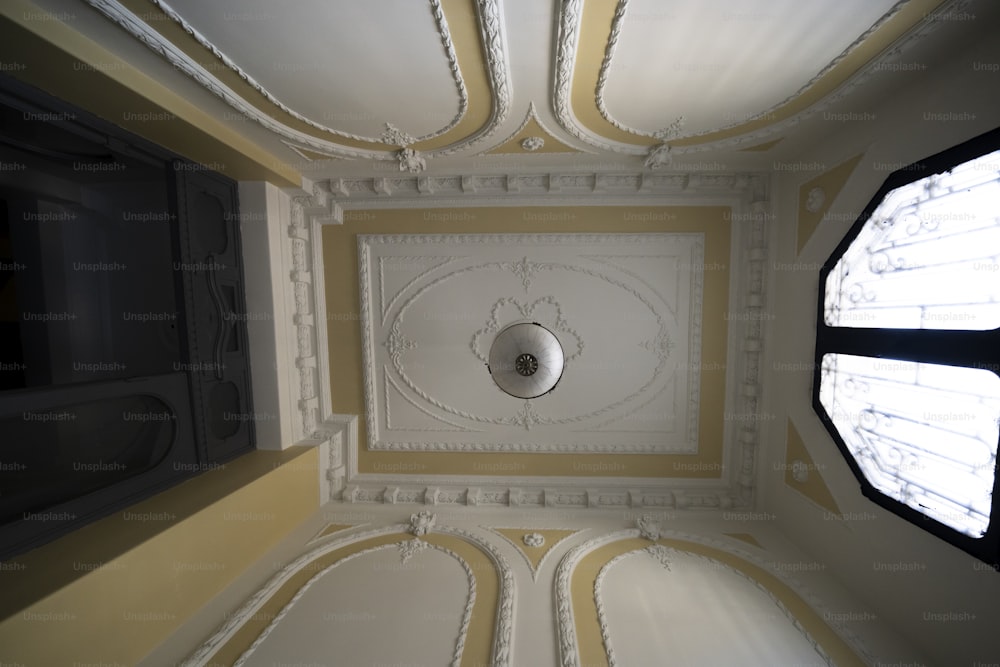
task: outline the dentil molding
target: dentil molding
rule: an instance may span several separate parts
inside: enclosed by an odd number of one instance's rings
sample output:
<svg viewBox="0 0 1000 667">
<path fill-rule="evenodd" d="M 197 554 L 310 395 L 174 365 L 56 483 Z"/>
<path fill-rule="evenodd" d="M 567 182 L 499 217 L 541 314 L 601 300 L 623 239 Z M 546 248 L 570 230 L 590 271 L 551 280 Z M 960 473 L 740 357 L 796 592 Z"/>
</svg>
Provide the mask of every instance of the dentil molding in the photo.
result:
<svg viewBox="0 0 1000 667">
<path fill-rule="evenodd" d="M 293 426 L 295 444 L 321 445 L 325 474 L 322 481 L 330 499 L 353 503 L 407 503 L 434 506 L 548 507 L 614 509 L 721 510 L 753 507 L 758 442 L 766 422 L 754 418 L 761 395 L 760 367 L 766 318 L 770 207 L 767 197 L 768 176 L 751 173 L 692 174 L 659 172 L 655 174 L 512 174 L 503 176 L 403 177 L 395 179 L 334 179 L 291 194 L 283 252 L 286 285 L 289 340 L 295 341 L 288 366 L 297 419 Z M 316 343 L 327 339 L 326 301 L 322 271 L 321 226 L 343 223 L 345 215 L 365 215 L 364 210 L 382 208 L 435 208 L 507 205 L 728 205 L 732 206 L 734 261 L 731 266 L 730 310 L 742 315 L 731 321 L 725 398 L 734 418 L 726 421 L 722 480 L 663 480 L 608 478 L 550 478 L 480 475 L 472 485 L 467 476 L 386 474 L 358 472 L 358 440 L 357 415 L 334 415 L 330 399 L 330 375 L 327 347 Z"/>
</svg>

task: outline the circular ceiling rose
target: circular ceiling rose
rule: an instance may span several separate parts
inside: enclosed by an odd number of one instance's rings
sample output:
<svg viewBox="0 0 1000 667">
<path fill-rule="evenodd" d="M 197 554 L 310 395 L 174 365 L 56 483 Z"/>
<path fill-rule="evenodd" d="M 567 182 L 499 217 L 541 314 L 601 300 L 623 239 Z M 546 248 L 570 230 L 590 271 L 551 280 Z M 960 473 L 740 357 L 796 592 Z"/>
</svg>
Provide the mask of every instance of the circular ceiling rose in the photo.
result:
<svg viewBox="0 0 1000 667">
<path fill-rule="evenodd" d="M 503 391 L 517 398 L 530 399 L 544 395 L 554 388 L 561 377 L 564 366 L 564 353 L 558 338 L 549 330 L 537 323 L 519 323 L 507 327 L 498 333 L 490 349 L 488 367 L 495 382 Z"/>
</svg>

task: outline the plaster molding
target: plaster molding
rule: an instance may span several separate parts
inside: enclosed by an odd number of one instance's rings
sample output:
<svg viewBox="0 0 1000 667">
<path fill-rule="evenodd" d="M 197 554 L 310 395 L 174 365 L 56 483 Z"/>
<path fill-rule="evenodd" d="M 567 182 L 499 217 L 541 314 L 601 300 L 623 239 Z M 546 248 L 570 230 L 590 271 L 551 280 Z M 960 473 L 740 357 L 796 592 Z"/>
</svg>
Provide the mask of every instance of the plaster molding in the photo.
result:
<svg viewBox="0 0 1000 667">
<path fill-rule="evenodd" d="M 363 550 L 345 557 L 319 572 L 309 579 L 271 621 L 245 652 L 233 663 L 233 667 L 243 667 L 255 651 L 316 582 L 332 570 L 342 564 L 363 556 L 397 546 L 403 553 L 405 541 L 395 545 L 382 545 Z M 466 561 L 449 549 L 415 539 L 408 542 L 423 545 L 409 550 L 403 560 L 403 564 L 412 556 L 429 548 L 433 548 L 450 556 L 460 564 L 465 572 L 469 588 L 458 637 L 455 642 L 455 649 L 451 667 L 460 667 L 473 607 L 476 599 L 476 580 L 472 569 Z"/>
<path fill-rule="evenodd" d="M 601 567 L 595 579 L 593 593 L 600 631 L 609 667 L 617 667 L 617 660 L 612 645 L 609 626 L 603 600 L 603 586 L 604 580 L 609 570 L 627 557 L 632 556 L 635 552 L 630 551 L 616 556 Z"/>
<path fill-rule="evenodd" d="M 638 531 L 628 530 L 613 533 L 593 538 L 575 547 L 566 554 L 558 565 L 555 578 L 556 610 L 560 663 L 561 667 L 580 667 L 575 622 L 572 605 L 571 588 L 571 578 L 576 565 L 583 556 L 599 546 L 628 537 L 634 537 Z"/>
<path fill-rule="evenodd" d="M 532 563 L 527 554 L 520 545 L 513 541 L 507 536 L 498 531 L 504 527 L 498 527 L 480 526 L 480 528 L 491 532 L 499 537 L 514 548 L 526 565 L 532 577 L 532 582 L 537 582 L 539 573 L 544 567 L 550 556 L 557 551 L 558 546 L 583 531 L 577 530 L 572 532 L 559 539 L 548 548 L 542 556 L 537 566 Z M 543 536 L 537 535 L 542 538 L 542 544 L 537 546 L 544 546 L 545 541 Z M 535 529 L 546 529 L 541 526 L 534 526 Z M 530 547 L 535 545 L 528 544 L 524 540 L 523 544 Z M 525 540 L 532 535 L 528 534 L 524 536 Z"/>
<path fill-rule="evenodd" d="M 458 99 L 458 111 L 448 124 L 432 133 L 414 138 L 404 133 L 392 133 L 388 122 L 386 134 L 376 137 L 367 137 L 338 130 L 314 121 L 285 104 L 252 77 L 195 28 L 164 0 L 150 0 L 153 4 L 232 72 L 275 107 L 299 121 L 322 132 L 348 140 L 387 145 L 386 151 L 347 147 L 291 128 L 251 104 L 224 84 L 213 74 L 117 0 L 84 0 L 89 4 L 208 91 L 242 114 L 283 138 L 298 145 L 289 145 L 293 150 L 306 149 L 331 157 L 393 159 L 396 153 L 390 146 L 399 146 L 398 138 L 410 138 L 409 143 L 423 142 L 440 136 L 455 128 L 466 114 L 469 102 L 467 89 L 462 77 L 450 32 L 439 0 L 430 0 L 431 10 L 456 88 Z M 428 155 L 448 155 L 479 143 L 492 136 L 507 118 L 510 105 L 510 78 L 500 0 L 475 0 L 492 95 L 491 113 L 486 125 L 472 135 Z M 413 164 L 419 164 L 422 159 L 417 157 Z"/>
<path fill-rule="evenodd" d="M 544 546 L 545 542 L 544 536 L 538 533 L 531 533 L 523 536 L 522 541 L 526 546 L 535 548 Z"/>
<path fill-rule="evenodd" d="M 488 77 L 490 81 L 492 106 L 490 118 L 486 125 L 477 132 L 452 146 L 428 153 L 435 157 L 455 154 L 477 145 L 491 138 L 508 118 L 512 95 L 502 7 L 500 0 L 476 0 L 476 7 L 481 29 L 483 47 L 487 62 Z"/>
<path fill-rule="evenodd" d="M 385 122 L 385 129 L 380 136 L 379 140 L 383 143 L 396 146 L 405 147 L 417 141 L 412 136 L 391 124 L 392 123 Z M 431 0 L 437 3 L 437 9 L 440 10 L 439 0 Z"/>
<path fill-rule="evenodd" d="M 738 503 L 727 480 L 719 480 L 714 484 L 700 480 L 669 480 L 669 482 L 632 478 L 523 478 L 486 477 L 470 487 L 467 476 L 457 475 L 421 476 L 420 481 L 407 480 L 405 475 L 355 474 L 350 476 L 339 499 L 344 503 L 359 504 L 409 504 L 442 507 L 544 508 L 610 510 L 658 510 L 685 511 L 728 510 L 746 505 Z M 444 482 L 433 478 L 443 477 L 450 479 Z M 372 477 L 385 478 L 376 482 Z"/>
<path fill-rule="evenodd" d="M 406 564 L 411 558 L 427 549 L 431 545 L 415 537 L 414 539 L 401 541 L 397 544 L 402 564 Z"/>
<path fill-rule="evenodd" d="M 640 130 L 624 125 L 612 117 L 605 106 L 604 91 L 616 48 L 619 40 L 623 22 L 627 10 L 628 0 L 619 0 L 616 7 L 612 25 L 599 74 L 595 94 L 595 102 L 602 117 L 609 123 L 619 129 L 639 136 L 656 137 L 658 133 Z M 654 150 L 665 148 L 664 154 L 669 155 L 670 148 L 665 142 L 659 146 L 651 148 L 645 164 L 647 168 L 654 169 L 671 164 L 671 159 L 662 160 L 658 158 L 654 160 L 655 164 L 651 166 L 650 161 L 653 157 Z"/>
<path fill-rule="evenodd" d="M 382 357 L 376 346 L 374 327 L 377 308 L 372 303 L 377 262 L 373 262 L 373 248 L 385 244 L 412 246 L 449 244 L 511 247 L 525 244 L 556 246 L 569 244 L 644 243 L 648 237 L 634 234 L 512 234 L 506 235 L 481 234 L 477 235 L 358 235 L 364 382 L 367 425 L 371 439 L 369 449 L 396 451 L 567 451 L 617 453 L 642 453 L 693 452 L 697 450 L 697 419 L 700 391 L 699 373 L 690 373 L 687 429 L 682 440 L 667 447 L 660 442 L 590 442 L 541 444 L 504 441 L 431 442 L 427 441 L 387 442 L 380 438 L 379 403 L 386 403 L 387 397 L 378 395 L 378 372 Z M 668 356 L 657 351 L 657 363 L 645 383 L 621 399 L 585 413 L 555 418 L 538 412 L 529 401 L 514 415 L 488 417 L 450 405 L 426 392 L 408 373 L 404 357 L 419 346 L 403 332 L 403 322 L 409 308 L 430 290 L 461 275 L 479 271 L 510 271 L 520 278 L 526 290 L 530 289 L 533 276 L 540 271 L 571 271 L 599 279 L 625 292 L 648 309 L 655 319 L 658 339 L 667 336 L 667 325 L 655 306 L 634 286 L 590 268 L 561 262 L 532 262 L 526 258 L 518 262 L 498 261 L 457 268 L 437 276 L 414 292 L 399 308 L 389 327 L 388 337 L 382 342 L 397 379 L 425 405 L 448 416 L 487 426 L 519 426 L 528 430 L 537 425 L 581 425 L 614 413 L 620 419 L 643 407 L 641 399 L 661 384 Z M 694 271 L 690 289 L 690 352 L 689 367 L 701 362 L 700 328 L 703 278 L 701 271 Z M 518 308 L 523 318 L 530 317 L 538 305 L 544 303 L 556 307 L 556 331 L 566 329 L 559 304 L 551 297 L 542 297 L 529 304 L 522 304 L 513 296 L 495 302 L 486 329 L 490 329 L 499 307 L 512 304 Z M 684 259 L 696 266 L 703 264 L 703 240 L 697 234 L 679 234 L 677 241 L 690 256 Z M 473 338 L 473 352 L 481 361 L 484 354 L 475 347 L 481 330 Z M 570 363 L 583 348 L 579 343 L 576 350 L 566 361 Z M 580 342 L 580 336 L 570 329 L 572 336 Z"/>
<path fill-rule="evenodd" d="M 552 296 L 547 296 L 536 299 L 530 303 L 521 303 L 514 297 L 507 297 L 497 300 L 490 310 L 490 314 L 485 326 L 475 332 L 470 343 L 470 348 L 477 358 L 485 364 L 488 364 L 488 349 L 483 349 L 482 339 L 485 335 L 498 333 L 501 327 L 499 316 L 501 309 L 507 306 L 513 306 L 518 312 L 522 319 L 533 319 L 552 331 L 556 331 L 575 340 L 575 345 L 563 346 L 565 351 L 567 347 L 574 352 L 565 356 L 565 363 L 578 358 L 584 349 L 584 344 L 579 334 L 573 329 L 567 326 L 562 313 L 562 308 Z M 554 310 L 554 317 L 547 318 L 535 313 L 536 307 L 543 304 L 552 306 Z M 513 322 L 517 318 L 505 320 Z"/>
<path fill-rule="evenodd" d="M 654 542 L 659 539 L 662 529 L 662 525 L 659 518 L 650 514 L 644 514 L 636 520 L 636 526 L 641 537 Z"/>
<path fill-rule="evenodd" d="M 311 194 L 292 201 L 303 220 L 293 235 L 307 239 L 312 255 L 311 271 L 322 271 L 322 250 L 310 240 L 319 237 L 320 225 L 341 223 L 346 211 L 385 208 L 440 208 L 521 204 L 581 205 L 591 195 L 599 205 L 664 205 L 729 203 L 733 208 L 733 261 L 731 265 L 731 310 L 746 312 L 746 321 L 730 321 L 726 406 L 737 416 L 755 414 L 760 396 L 760 370 L 767 287 L 764 277 L 772 236 L 767 227 L 773 217 L 767 197 L 768 177 L 752 173 L 696 174 L 584 174 L 587 185 L 571 191 L 563 188 L 560 174 L 525 174 L 494 177 L 426 177 L 425 191 L 419 191 L 416 178 L 400 179 L 379 195 L 372 187 L 372 179 L 335 179 L 312 186 Z M 297 402 L 304 426 L 314 424 L 316 434 L 330 434 L 330 498 L 349 503 L 406 503 L 448 506 L 541 507 L 545 506 L 605 509 L 640 508 L 701 511 L 752 507 L 758 473 L 756 462 L 761 423 L 753 421 L 726 421 L 722 481 L 675 479 L 666 485 L 641 478 L 559 478 L 482 475 L 470 486 L 468 475 L 423 475 L 416 484 L 409 474 L 358 473 L 357 415 L 329 415 L 324 419 L 308 416 L 320 403 Z M 326 346 L 316 344 L 321 396 L 329 396 L 329 364 L 324 358 Z M 302 318 L 304 325 L 314 327 L 313 341 L 326 340 L 326 318 Z M 325 302 L 310 307 L 325 309 Z"/>
<path fill-rule="evenodd" d="M 344 536 L 336 536 L 302 554 L 275 574 L 226 620 L 215 632 L 182 663 L 182 667 L 204 667 L 210 663 L 210 659 L 284 584 L 318 558 L 332 551 L 376 537 L 394 534 L 407 535 L 407 524 L 394 524 L 388 526 Z M 493 544 L 468 531 L 449 527 L 440 527 L 439 532 L 454 535 L 472 544 L 487 556 L 493 564 L 500 581 L 494 637 L 492 664 L 498 667 L 509 667 L 514 603 L 514 580 L 507 561 Z M 256 649 L 316 581 L 338 565 L 380 550 L 396 548 L 402 550 L 403 541 L 364 549 L 338 560 L 309 579 L 295 594 L 233 665 L 241 667 Z M 433 548 L 446 554 L 458 561 L 466 573 L 469 584 L 469 592 L 452 663 L 453 667 L 460 666 L 476 594 L 476 578 L 471 566 L 452 550 L 413 538 L 410 542 L 422 542 L 425 546 L 419 549 Z"/>
<path fill-rule="evenodd" d="M 565 0 L 560 11 L 555 60 L 555 85 L 553 91 L 553 105 L 560 125 L 570 134 L 592 146 L 616 153 L 638 155 L 647 154 L 647 168 L 655 169 L 667 164 L 671 155 L 742 147 L 755 144 L 784 133 L 800 122 L 832 106 L 880 71 L 884 65 L 936 30 L 942 22 L 934 16 L 962 12 L 973 0 L 950 0 L 923 19 L 816 103 L 786 119 L 769 124 L 761 129 L 724 139 L 671 149 L 665 142 L 654 146 L 629 144 L 608 139 L 586 128 L 577 120 L 572 108 L 572 79 L 579 46 L 579 35 L 583 5 L 582 0 Z M 777 110 L 800 96 L 845 59 L 902 9 L 908 0 L 901 0 L 794 93 L 781 101 L 745 120 L 678 137 L 686 140 L 736 128 L 756 119 L 773 117 Z M 640 137 L 656 137 L 657 133 L 631 128 L 615 120 L 606 109 L 604 88 L 626 12 L 628 0 L 618 0 L 595 92 L 595 103 L 603 118 L 612 126 Z"/>
<path fill-rule="evenodd" d="M 545 142 L 544 138 L 537 136 L 530 136 L 522 140 L 520 145 L 525 151 L 532 152 L 539 150 L 544 146 Z"/>
<path fill-rule="evenodd" d="M 451 176 L 419 176 L 336 178 L 326 182 L 324 191 L 335 198 L 338 205 L 348 210 L 411 208 L 451 208 L 505 205 L 579 205 L 589 203 L 580 198 L 592 195 L 600 196 L 599 205 L 651 205 L 710 202 L 719 205 L 719 197 L 731 196 L 738 201 L 755 190 L 764 175 L 751 172 L 628 172 L 608 174 L 590 171 L 574 173 L 533 173 Z"/>
<path fill-rule="evenodd" d="M 642 551 L 648 554 L 653 558 L 665 569 L 669 571 L 672 558 L 673 550 L 658 544 L 653 544 Z"/>
<path fill-rule="evenodd" d="M 424 510 L 417 513 L 411 514 L 408 532 L 417 537 L 421 537 L 427 534 L 434 527 L 436 520 L 436 515 L 428 511 Z"/>
<path fill-rule="evenodd" d="M 569 148 L 583 152 L 578 148 L 565 143 L 559 139 L 546 123 L 540 119 L 533 101 L 531 101 L 526 114 L 523 120 L 514 131 L 510 133 L 507 137 L 495 145 L 476 154 L 478 156 L 500 157 L 500 155 L 489 152 L 507 144 L 523 131 L 532 120 L 551 138 L 559 143 L 563 143 Z M 519 145 L 525 150 L 530 152 L 538 150 L 544 146 L 545 141 L 544 137 L 538 136 L 524 138 Z M 529 146 L 538 146 L 533 149 Z"/>
<path fill-rule="evenodd" d="M 514 607 L 515 584 L 512 571 L 506 559 L 493 543 L 480 537 L 469 531 L 452 527 L 441 527 L 440 532 L 459 536 L 485 551 L 492 562 L 500 580 L 500 587 L 494 635 L 493 665 L 497 667 L 510 667 L 511 661 L 512 638 Z"/>
<path fill-rule="evenodd" d="M 426 170 L 426 160 L 419 152 L 411 148 L 404 148 L 397 153 L 397 157 L 399 161 L 399 170 L 402 172 L 418 173 Z"/>
<path fill-rule="evenodd" d="M 787 586 L 797 595 L 864 660 L 870 663 L 875 657 L 859 637 L 833 614 L 826 610 L 824 603 L 788 573 L 789 569 L 783 563 L 764 560 L 724 539 L 665 529 L 659 538 L 680 540 L 714 548 L 736 557 L 766 571 Z M 588 554 L 598 548 L 620 540 L 642 536 L 639 529 L 628 529 L 595 537 L 573 548 L 561 560 L 556 572 L 556 609 L 561 663 L 562 667 L 580 667 L 577 645 L 575 620 L 573 615 L 571 592 L 572 575 L 577 564 Z M 755 579 L 727 564 L 706 556 L 657 544 L 670 553 L 678 553 L 711 563 L 713 567 L 723 567 L 748 581 L 767 595 L 828 664 L 832 665 L 831 659 L 788 608 L 770 590 Z M 599 572 L 604 573 L 610 565 L 632 555 L 647 553 L 659 561 L 661 555 L 651 553 L 648 548 L 629 551 L 614 558 Z M 600 622 L 609 663 L 614 664 L 606 622 Z M 600 617 L 601 604 L 599 586 L 595 585 L 595 603 Z"/>
<path fill-rule="evenodd" d="M 323 261 L 320 230 L 323 223 L 340 212 L 314 195 L 291 196 L 287 233 L 283 241 L 283 272 L 290 278 L 286 291 L 293 306 L 289 325 L 291 337 L 296 343 L 289 368 L 293 399 L 301 418 L 293 427 L 294 444 L 318 444 L 329 439 L 342 429 L 343 419 L 336 418 L 329 407 L 331 392 L 329 373 L 328 351 L 326 345 L 316 343 L 327 339 L 325 286 L 322 275 Z"/>
<path fill-rule="evenodd" d="M 560 126 L 571 135 L 589 145 L 612 152 L 636 155 L 640 155 L 646 151 L 646 147 L 610 141 L 584 130 L 573 113 L 571 100 L 573 71 L 579 44 L 580 21 L 583 8 L 583 0 L 565 0 L 562 4 L 558 21 L 557 45 L 554 65 L 555 75 L 553 90 L 553 107 Z"/>
<path fill-rule="evenodd" d="M 402 398 L 405 402 L 430 418 L 452 427 L 453 428 L 407 427 L 409 430 L 435 432 L 453 432 L 457 431 L 476 432 L 476 430 L 446 419 L 432 412 L 407 395 L 390 376 L 388 369 L 383 368 L 384 390 L 386 398 L 385 407 L 385 412 L 387 428 L 392 429 L 393 427 L 391 407 L 392 403 L 391 396 L 396 395 Z M 391 386 L 393 393 L 389 391 Z"/>
<path fill-rule="evenodd" d="M 298 557 L 275 574 L 233 613 L 227 616 L 226 622 L 221 625 L 212 636 L 200 646 L 182 663 L 182 667 L 203 667 L 209 663 L 209 658 L 214 654 L 237 632 L 244 621 L 252 616 L 286 581 L 316 558 L 335 549 L 357 542 L 383 535 L 402 532 L 403 526 L 397 524 L 334 539 L 314 548 Z"/>
</svg>

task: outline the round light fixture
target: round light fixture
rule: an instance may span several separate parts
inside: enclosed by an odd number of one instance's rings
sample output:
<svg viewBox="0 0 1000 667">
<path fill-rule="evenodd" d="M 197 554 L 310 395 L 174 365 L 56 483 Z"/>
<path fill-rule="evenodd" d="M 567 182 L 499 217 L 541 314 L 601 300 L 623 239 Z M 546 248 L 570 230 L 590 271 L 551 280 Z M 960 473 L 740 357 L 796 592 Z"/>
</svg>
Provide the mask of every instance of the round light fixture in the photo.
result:
<svg viewBox="0 0 1000 667">
<path fill-rule="evenodd" d="M 544 395 L 554 388 L 561 377 L 564 366 L 564 353 L 558 338 L 549 330 L 536 322 L 512 324 L 498 333 L 490 349 L 488 368 L 496 384 L 505 392 L 517 398 L 530 399 Z"/>
</svg>

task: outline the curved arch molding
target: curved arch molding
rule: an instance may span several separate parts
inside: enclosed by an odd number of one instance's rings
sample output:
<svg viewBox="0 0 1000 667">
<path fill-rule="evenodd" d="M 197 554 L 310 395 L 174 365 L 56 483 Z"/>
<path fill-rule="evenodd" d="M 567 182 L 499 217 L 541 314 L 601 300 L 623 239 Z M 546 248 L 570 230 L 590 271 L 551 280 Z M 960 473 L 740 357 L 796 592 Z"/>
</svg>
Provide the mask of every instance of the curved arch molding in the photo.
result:
<svg viewBox="0 0 1000 667">
<path fill-rule="evenodd" d="M 760 142 L 831 105 L 878 70 L 878 64 L 894 58 L 912 43 L 929 33 L 942 22 L 934 19 L 934 13 L 958 11 L 968 0 L 916 0 L 898 2 L 792 95 L 728 124 L 691 134 L 666 133 L 664 128 L 633 128 L 613 117 L 604 98 L 605 89 L 630 7 L 630 0 L 620 0 L 616 3 L 579 0 L 566 0 L 561 6 L 554 66 L 553 105 L 560 125 L 573 136 L 595 147 L 625 154 L 643 154 L 666 140 L 670 147 L 696 151 Z M 686 114 L 682 103 L 675 108 L 663 110 L 663 125 Z"/>
<path fill-rule="evenodd" d="M 655 542 L 641 537 L 639 530 L 625 530 L 589 540 L 570 551 L 559 564 L 556 575 L 556 609 L 562 667 L 578 667 L 582 665 L 615 665 L 614 655 L 605 644 L 607 629 L 595 590 L 602 570 L 616 559 L 657 545 L 714 561 L 749 580 L 770 597 L 830 665 L 863 667 L 866 663 L 863 646 L 842 629 L 831 627 L 821 610 L 817 609 L 782 576 L 768 568 L 766 564 L 747 553 L 738 551 L 721 541 L 712 541 L 665 530 Z"/>
<path fill-rule="evenodd" d="M 507 117 L 510 105 L 510 81 L 500 0 L 429 0 L 428 9 L 433 15 L 458 97 L 458 113 L 437 130 L 415 138 L 390 125 L 379 137 L 361 136 L 316 121 L 280 100 L 206 37 L 199 29 L 163 0 L 84 0 L 101 13 L 244 116 L 280 136 L 287 145 L 329 156 L 353 158 L 396 159 L 398 150 L 406 146 L 427 156 L 446 155 L 483 141 L 492 135 Z"/>
<path fill-rule="evenodd" d="M 470 599 L 456 643 L 454 665 L 493 665 L 504 667 L 509 666 L 514 586 L 512 574 L 505 558 L 494 546 L 463 530 L 450 528 L 438 528 L 417 538 L 403 524 L 334 539 L 316 546 L 285 567 L 241 606 L 217 632 L 183 663 L 185 667 L 211 665 L 241 665 L 302 596 L 310 584 L 340 564 L 376 551 L 397 546 L 404 561 L 421 550 L 431 548 L 445 552 L 460 562 L 470 580 Z"/>
</svg>

